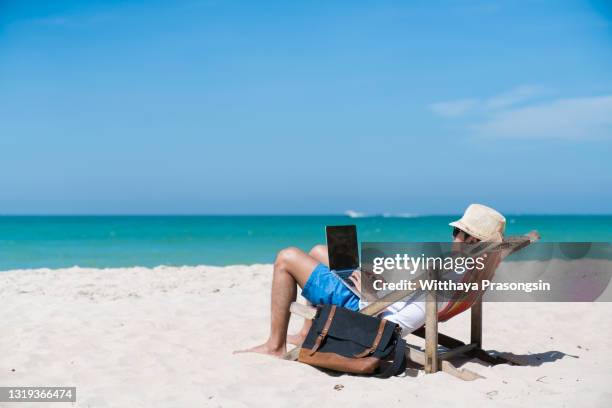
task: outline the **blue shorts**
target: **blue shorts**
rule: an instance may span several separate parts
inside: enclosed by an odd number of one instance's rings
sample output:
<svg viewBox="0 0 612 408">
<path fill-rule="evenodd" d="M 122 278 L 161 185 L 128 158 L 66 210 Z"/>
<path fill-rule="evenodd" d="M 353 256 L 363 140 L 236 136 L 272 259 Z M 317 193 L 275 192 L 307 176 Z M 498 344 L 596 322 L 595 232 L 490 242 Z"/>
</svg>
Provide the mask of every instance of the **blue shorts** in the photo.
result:
<svg viewBox="0 0 612 408">
<path fill-rule="evenodd" d="M 308 300 L 312 305 L 329 304 L 340 306 L 355 311 L 359 311 L 359 298 L 342 283 L 339 277 L 333 274 L 328 267 L 323 264 L 318 264 L 311 274 L 302 291 L 302 296 Z"/>
</svg>

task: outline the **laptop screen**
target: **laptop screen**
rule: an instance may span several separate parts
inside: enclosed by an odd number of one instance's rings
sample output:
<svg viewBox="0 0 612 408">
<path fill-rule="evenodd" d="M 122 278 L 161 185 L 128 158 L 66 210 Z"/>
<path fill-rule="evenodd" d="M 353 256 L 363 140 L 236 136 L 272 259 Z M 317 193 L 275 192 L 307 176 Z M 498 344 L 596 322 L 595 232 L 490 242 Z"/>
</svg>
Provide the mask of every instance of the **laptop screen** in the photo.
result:
<svg viewBox="0 0 612 408">
<path fill-rule="evenodd" d="M 357 269 L 359 266 L 359 259 L 356 225 L 348 225 L 346 226 L 327 226 L 326 230 L 330 269 L 338 271 L 339 270 Z"/>
</svg>

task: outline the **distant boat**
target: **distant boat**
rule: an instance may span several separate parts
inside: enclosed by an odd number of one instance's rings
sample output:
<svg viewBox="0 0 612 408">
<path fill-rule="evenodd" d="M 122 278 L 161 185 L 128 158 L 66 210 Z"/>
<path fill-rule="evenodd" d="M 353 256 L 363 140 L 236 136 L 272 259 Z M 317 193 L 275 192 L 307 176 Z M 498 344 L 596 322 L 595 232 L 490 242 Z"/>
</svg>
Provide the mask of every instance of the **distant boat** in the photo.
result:
<svg viewBox="0 0 612 408">
<path fill-rule="evenodd" d="M 346 210 L 344 214 L 352 218 L 361 218 L 369 216 L 365 213 L 352 210 Z"/>
</svg>

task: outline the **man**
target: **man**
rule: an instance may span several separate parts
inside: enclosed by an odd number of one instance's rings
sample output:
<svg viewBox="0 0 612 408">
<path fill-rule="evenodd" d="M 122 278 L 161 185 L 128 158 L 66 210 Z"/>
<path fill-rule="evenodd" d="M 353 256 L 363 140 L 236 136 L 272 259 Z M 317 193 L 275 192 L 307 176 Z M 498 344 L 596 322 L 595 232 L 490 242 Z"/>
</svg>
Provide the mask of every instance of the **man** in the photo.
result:
<svg viewBox="0 0 612 408">
<path fill-rule="evenodd" d="M 308 331 L 310 322 L 306 321 L 300 333 L 288 338 L 287 333 L 290 316 L 289 308 L 291 303 L 296 300 L 297 290 L 296 284 L 302 288 L 302 296 L 312 304 L 333 304 L 357 311 L 360 307 L 360 299 L 341 283 L 340 279 L 329 271 L 328 263 L 327 246 L 317 245 L 308 253 L 292 247 L 281 250 L 277 255 L 274 265 L 271 299 L 271 320 L 270 335 L 265 343 L 239 352 L 253 352 L 281 356 L 286 352 L 286 343 L 300 344 Z M 454 243 L 475 243 L 481 241 L 491 241 L 498 242 L 502 240 L 505 227 L 505 218 L 499 213 L 491 208 L 478 204 L 471 204 L 466 210 L 462 218 L 452 223 Z M 425 319 L 425 302 L 413 301 L 402 301 L 390 306 L 381 316 L 400 325 L 405 335 L 421 327 Z M 358 291 L 361 287 L 361 276 L 359 271 L 355 271 L 350 277 Z"/>
</svg>

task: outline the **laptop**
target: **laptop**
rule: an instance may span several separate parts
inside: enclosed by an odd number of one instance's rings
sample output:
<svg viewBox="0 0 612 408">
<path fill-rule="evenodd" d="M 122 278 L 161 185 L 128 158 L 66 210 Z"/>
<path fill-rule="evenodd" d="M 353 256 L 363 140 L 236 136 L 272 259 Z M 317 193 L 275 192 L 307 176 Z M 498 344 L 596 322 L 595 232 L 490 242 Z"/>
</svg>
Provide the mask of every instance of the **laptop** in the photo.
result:
<svg viewBox="0 0 612 408">
<path fill-rule="evenodd" d="M 361 298 L 360 292 L 356 290 L 353 282 L 349 278 L 353 271 L 360 268 L 356 225 L 345 225 L 343 226 L 326 226 L 326 237 L 328 250 L 329 264 L 331 272 L 338 276 L 343 284 L 356 295 Z"/>
</svg>

